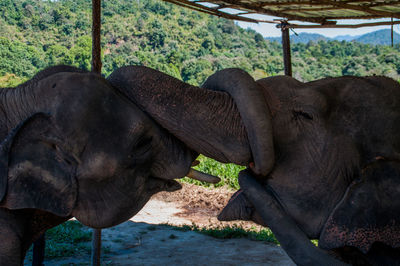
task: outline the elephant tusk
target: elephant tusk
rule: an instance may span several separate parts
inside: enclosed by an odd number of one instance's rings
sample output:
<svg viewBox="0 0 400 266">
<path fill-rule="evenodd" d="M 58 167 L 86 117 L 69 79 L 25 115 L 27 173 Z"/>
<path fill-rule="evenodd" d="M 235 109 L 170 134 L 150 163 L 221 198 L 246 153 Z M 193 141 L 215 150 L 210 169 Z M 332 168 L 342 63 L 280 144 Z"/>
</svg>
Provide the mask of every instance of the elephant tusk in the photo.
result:
<svg viewBox="0 0 400 266">
<path fill-rule="evenodd" d="M 191 165 L 192 167 L 196 166 L 200 164 L 200 161 L 198 160 L 194 160 Z"/>
<path fill-rule="evenodd" d="M 191 168 L 187 174 L 186 175 L 187 177 L 200 181 L 211 183 L 217 183 L 221 181 L 222 180 L 218 177 L 201 172 Z"/>
</svg>

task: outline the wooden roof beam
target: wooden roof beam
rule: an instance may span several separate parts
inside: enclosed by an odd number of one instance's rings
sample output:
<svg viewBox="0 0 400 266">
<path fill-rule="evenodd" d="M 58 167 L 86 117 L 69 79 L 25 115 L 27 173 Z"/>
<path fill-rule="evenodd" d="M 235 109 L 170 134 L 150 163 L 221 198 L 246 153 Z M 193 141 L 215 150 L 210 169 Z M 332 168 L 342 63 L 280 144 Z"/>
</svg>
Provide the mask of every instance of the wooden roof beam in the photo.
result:
<svg viewBox="0 0 400 266">
<path fill-rule="evenodd" d="M 283 17 L 289 20 L 296 20 L 314 23 L 324 24 L 325 20 L 324 18 L 309 18 L 301 16 L 292 15 L 284 13 L 262 8 L 262 6 L 260 5 L 252 5 L 247 3 L 239 2 L 238 2 L 234 0 L 224 0 L 226 3 L 239 5 L 245 8 L 246 9 L 256 11 L 257 13 L 274 16 L 279 17 Z"/>
<path fill-rule="evenodd" d="M 380 16 L 374 15 L 370 15 L 362 16 L 357 15 L 353 16 L 340 16 L 324 17 L 328 20 L 332 20 L 353 19 L 376 19 L 383 18 Z"/>
<path fill-rule="evenodd" d="M 376 10 L 366 7 L 344 3 L 339 1 L 329 0 L 318 0 L 319 3 L 329 4 L 330 5 L 346 9 L 361 11 L 367 13 L 375 15 L 382 17 L 386 17 L 391 18 L 391 17 L 400 19 L 400 14 L 392 13 L 393 12 L 380 11 Z"/>
<path fill-rule="evenodd" d="M 345 0 L 347 1 L 342 1 L 342 3 L 350 4 L 357 3 L 367 3 L 371 1 L 363 0 Z"/>
<path fill-rule="evenodd" d="M 345 19 L 370 19 L 386 17 L 400 18 L 400 14 L 398 13 L 375 10 L 370 8 L 369 1 L 363 0 L 350 0 L 346 1 L 330 0 L 322 0 L 294 1 L 267 3 L 244 3 L 239 0 L 219 0 L 215 2 L 208 2 L 204 0 L 196 0 L 192 1 L 186 0 L 164 0 L 172 3 L 198 11 L 225 18 L 255 23 L 261 22 L 270 23 L 275 23 L 275 21 L 270 21 L 266 20 L 249 18 L 244 16 L 256 13 L 279 17 L 288 20 L 296 20 L 324 25 L 329 24 L 331 25 L 337 23 L 332 20 Z M 340 9 L 354 10 L 361 11 L 366 15 L 333 16 L 314 17 L 312 12 L 336 10 Z M 262 8 L 265 6 L 275 7 L 282 4 L 286 7 L 290 4 L 297 5 L 303 4 L 308 6 L 304 8 L 299 7 L 294 9 L 284 8 L 281 10 L 271 10 L 267 8 Z M 222 10 L 220 10 L 226 8 L 238 9 L 238 14 L 231 14 Z M 215 7 L 208 7 L 205 5 L 200 4 L 203 3 L 210 3 L 216 5 Z M 387 5 L 400 2 L 392 0 L 384 3 Z M 304 12 L 304 14 L 291 14 L 291 12 Z M 316 28 L 321 27 L 318 25 L 310 25 L 310 27 Z M 356 5 L 356 3 L 365 3 L 365 5 Z M 312 6 L 320 6 L 317 8 L 312 8 Z M 382 24 L 386 25 L 390 24 Z"/>
<path fill-rule="evenodd" d="M 327 7 L 323 8 L 323 7 L 321 8 L 297 8 L 289 9 L 285 8 L 279 9 L 283 12 L 298 12 L 321 11 L 338 10 L 338 8 L 332 7 Z"/>
<path fill-rule="evenodd" d="M 313 5 L 315 4 L 311 2 L 313 1 L 308 0 L 306 1 L 295 1 L 277 2 L 270 2 L 262 3 L 261 6 L 264 7 L 271 7 L 282 6 L 299 5 Z"/>
<path fill-rule="evenodd" d="M 357 28 L 374 26 L 391 25 L 395 25 L 400 24 L 400 21 L 396 21 L 390 22 L 392 21 L 388 21 L 386 22 L 366 23 L 357 24 L 353 25 L 341 24 L 343 25 L 338 24 L 334 25 L 336 24 L 316 25 L 304 25 L 290 24 L 289 27 L 295 29 L 305 29 L 324 28 Z"/>
<path fill-rule="evenodd" d="M 281 6 L 300 5 L 308 5 L 312 6 L 319 5 L 326 5 L 326 4 L 318 2 L 314 2 L 313 0 L 307 0 L 305 1 L 294 1 L 276 2 L 271 2 L 263 3 L 262 6 L 264 7 L 273 6 L 271 7 Z M 341 1 L 344 3 L 350 3 L 365 2 L 369 2 L 366 0 L 349 0 L 347 1 Z M 396 2 L 395 0 L 394 2 Z"/>
<path fill-rule="evenodd" d="M 198 11 L 213 15 L 229 19 L 243 21 L 247 22 L 258 23 L 258 21 L 254 19 L 238 16 L 219 11 L 215 8 L 211 8 L 185 0 L 163 0 L 167 2 L 168 2 L 184 7 L 192 9 Z"/>
<path fill-rule="evenodd" d="M 374 7 L 387 6 L 398 5 L 400 9 L 400 4 L 398 0 L 395 1 L 387 1 L 383 2 L 369 3 L 368 6 L 370 7 Z"/>
</svg>

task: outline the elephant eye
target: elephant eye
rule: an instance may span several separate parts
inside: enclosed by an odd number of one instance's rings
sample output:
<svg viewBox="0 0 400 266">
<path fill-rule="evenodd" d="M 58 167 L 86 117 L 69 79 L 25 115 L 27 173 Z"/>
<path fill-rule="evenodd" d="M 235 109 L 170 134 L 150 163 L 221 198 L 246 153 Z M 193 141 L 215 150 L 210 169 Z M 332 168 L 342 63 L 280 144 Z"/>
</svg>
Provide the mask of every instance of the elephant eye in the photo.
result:
<svg viewBox="0 0 400 266">
<path fill-rule="evenodd" d="M 300 117 L 305 118 L 309 120 L 313 120 L 313 116 L 303 111 L 297 110 L 293 110 L 293 115 L 295 120 L 299 119 Z"/>
<path fill-rule="evenodd" d="M 130 158 L 135 157 L 141 157 L 148 153 L 151 149 L 152 139 L 152 137 L 141 137 L 136 143 L 133 147 L 130 155 L 129 156 Z"/>
<path fill-rule="evenodd" d="M 141 137 L 135 146 L 134 149 L 136 150 L 140 150 L 144 148 L 148 148 L 151 144 L 152 141 L 152 137 L 142 137 L 142 139 Z"/>
</svg>

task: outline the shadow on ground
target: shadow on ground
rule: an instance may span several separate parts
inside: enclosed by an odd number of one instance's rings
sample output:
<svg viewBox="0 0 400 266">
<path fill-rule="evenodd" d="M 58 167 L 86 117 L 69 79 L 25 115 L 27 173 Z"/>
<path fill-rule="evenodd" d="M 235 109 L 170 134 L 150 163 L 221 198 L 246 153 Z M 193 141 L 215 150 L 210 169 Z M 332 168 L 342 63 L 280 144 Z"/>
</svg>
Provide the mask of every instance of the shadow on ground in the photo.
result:
<svg viewBox="0 0 400 266">
<path fill-rule="evenodd" d="M 254 228 L 256 224 L 248 222 L 219 222 L 216 217 L 220 210 L 225 206 L 233 192 L 223 188 L 209 190 L 205 188 L 184 184 L 183 189 L 173 193 L 160 193 L 154 196 L 141 211 L 128 221 L 112 228 L 102 230 L 102 265 L 225 265 L 295 265 L 278 245 L 264 241 L 257 241 L 244 238 L 219 239 L 190 230 L 177 230 L 177 226 L 194 224 L 202 228 L 221 228 L 227 226 L 246 228 Z M 90 265 L 90 251 L 91 243 L 85 239 L 86 242 L 79 242 L 68 246 L 65 250 L 65 254 L 58 254 L 58 258 L 45 260 L 45 266 L 60 265 Z M 28 255 L 25 265 L 32 265 L 29 260 L 32 256 Z M 64 245 L 66 244 L 57 242 L 52 245 Z M 67 230 L 66 239 L 72 233 Z M 84 226 L 80 230 L 90 230 Z"/>
<path fill-rule="evenodd" d="M 271 243 L 246 239 L 242 238 L 236 239 L 218 239 L 195 232 L 178 230 L 175 227 L 166 225 L 154 225 L 146 223 L 137 223 L 129 221 L 112 228 L 102 230 L 103 235 L 102 244 L 102 265 L 221 265 L 294 265 L 284 251 L 279 247 Z M 46 266 L 61 265 L 90 265 L 90 253 L 82 256 L 48 260 L 44 261 Z M 29 261 L 26 261 L 25 265 L 30 265 Z M 88 249 L 91 244 L 88 242 Z"/>
</svg>

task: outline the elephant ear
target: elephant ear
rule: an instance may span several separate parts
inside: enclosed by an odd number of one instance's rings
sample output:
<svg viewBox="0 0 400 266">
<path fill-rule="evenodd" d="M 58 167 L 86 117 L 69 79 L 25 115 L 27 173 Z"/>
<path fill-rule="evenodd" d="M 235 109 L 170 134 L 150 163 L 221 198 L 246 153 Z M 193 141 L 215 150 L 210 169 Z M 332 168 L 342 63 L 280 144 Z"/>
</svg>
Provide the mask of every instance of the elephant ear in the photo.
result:
<svg viewBox="0 0 400 266">
<path fill-rule="evenodd" d="M 374 163 L 363 170 L 361 180 L 352 184 L 346 192 L 344 197 L 327 220 L 319 240 L 319 247 L 326 249 L 331 249 L 346 246 L 351 246 L 356 247 L 366 254 L 369 250 L 374 242 L 380 242 L 395 248 L 400 247 L 400 199 L 399 195 L 400 189 L 400 163 L 380 160 Z"/>
<path fill-rule="evenodd" d="M 32 208 L 47 211 L 59 216 L 69 216 L 74 206 L 77 195 L 77 185 L 74 176 L 76 164 L 72 158 L 61 147 L 60 143 L 55 136 L 60 135 L 55 132 L 56 130 L 49 116 L 43 113 L 36 113 L 21 123 L 13 130 L 9 134 L 3 141 L 0 148 L 0 207 L 11 209 L 15 209 Z"/>
</svg>

